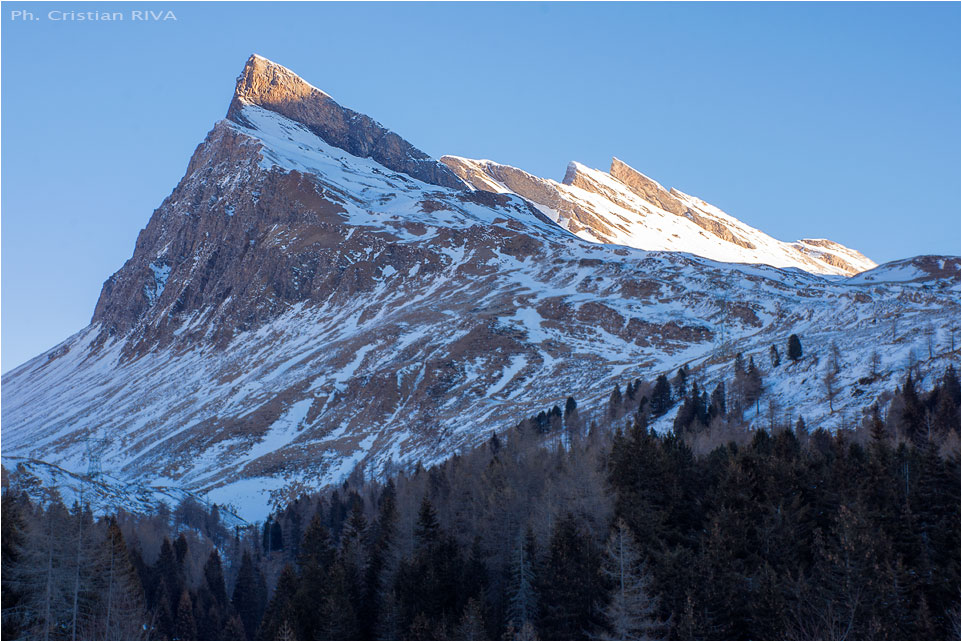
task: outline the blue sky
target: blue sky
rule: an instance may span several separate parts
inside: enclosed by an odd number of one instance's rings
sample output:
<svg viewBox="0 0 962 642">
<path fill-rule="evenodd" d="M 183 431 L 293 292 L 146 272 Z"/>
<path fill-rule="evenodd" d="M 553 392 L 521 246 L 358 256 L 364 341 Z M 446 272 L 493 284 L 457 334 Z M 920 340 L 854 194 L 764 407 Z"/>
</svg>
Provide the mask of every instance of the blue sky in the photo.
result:
<svg viewBox="0 0 962 642">
<path fill-rule="evenodd" d="M 226 111 L 236 76 L 252 51 L 288 66 L 346 106 L 369 114 L 433 156 L 449 154 L 498 160 L 559 181 L 570 159 L 606 170 L 613 154 L 661 182 L 702 198 L 778 238 L 827 237 L 860 250 L 878 262 L 924 253 L 960 254 L 960 5 L 956 3 L 665 3 L 347 3 L 2 3 L 2 371 L 7 371 L 87 325 L 104 280 L 130 258 L 138 232 L 181 177 L 194 148 Z M 49 11 L 120 11 L 173 10 L 178 20 L 158 23 L 50 21 Z M 16 10 L 31 11 L 38 21 L 12 20 Z"/>
</svg>

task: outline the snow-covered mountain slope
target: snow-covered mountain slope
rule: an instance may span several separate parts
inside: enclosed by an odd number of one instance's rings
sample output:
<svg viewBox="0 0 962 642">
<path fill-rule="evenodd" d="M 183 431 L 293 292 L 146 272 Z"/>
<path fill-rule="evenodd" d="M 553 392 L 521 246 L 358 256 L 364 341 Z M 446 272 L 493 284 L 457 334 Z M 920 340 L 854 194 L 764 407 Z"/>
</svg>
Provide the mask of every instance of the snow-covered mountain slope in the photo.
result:
<svg viewBox="0 0 962 642">
<path fill-rule="evenodd" d="M 865 272 L 851 277 L 848 282 L 854 284 L 865 284 L 889 282 L 914 283 L 924 287 L 931 287 L 933 283 L 950 283 L 958 278 L 960 267 L 959 257 L 924 255 L 895 261 L 887 263 Z"/>
<path fill-rule="evenodd" d="M 831 280 L 799 270 L 719 262 L 680 252 L 655 252 L 583 240 L 552 222 L 549 211 L 517 196 L 431 183 L 387 166 L 350 143 L 370 132 L 370 118 L 334 137 L 325 118 L 339 124 L 345 112 L 326 94 L 281 89 L 270 81 L 296 83 L 291 72 L 253 57 L 241 76 L 227 119 L 218 122 L 192 156 L 186 174 L 140 233 L 132 258 L 106 282 L 90 325 L 60 345 L 2 377 L 2 423 L 5 466 L 32 459 L 75 474 L 87 470 L 88 444 L 103 443 L 100 458 L 103 473 L 137 489 L 174 488 L 232 506 L 246 519 L 261 519 L 270 503 L 339 480 L 356 468 L 372 475 L 401 464 L 438 461 L 573 395 L 586 412 L 606 398 L 614 385 L 638 377 L 649 379 L 685 364 L 706 384 L 729 376 L 736 351 L 762 358 L 793 331 L 803 338 L 806 360 L 768 375 L 769 389 L 786 411 L 803 415 L 810 426 L 836 427 L 897 383 L 911 354 L 927 377 L 958 361 L 959 274 L 927 284 Z M 817 374 L 833 341 L 847 364 L 836 383 L 847 392 L 828 409 Z M 420 173 L 430 162 L 407 165 L 390 150 L 414 148 L 398 142 L 380 156 L 388 163 Z M 866 345 L 880 351 L 878 372 L 866 381 Z M 307 103 L 294 108 L 275 98 L 289 94 Z M 298 112 L 313 124 L 291 119 Z M 271 87 L 265 99 L 255 88 Z"/>
<path fill-rule="evenodd" d="M 578 236 L 595 242 L 625 245 L 639 249 L 689 252 L 719 261 L 764 264 L 779 267 L 793 267 L 817 274 L 851 275 L 873 268 L 876 264 L 858 252 L 826 239 L 804 239 L 794 243 L 781 242 L 743 223 L 710 204 L 674 189 L 669 190 L 614 157 L 609 174 L 574 162 L 570 163 L 562 183 L 533 176 L 519 169 L 486 160 L 474 160 L 445 155 L 441 160 L 465 181 L 480 190 L 517 194 L 537 204 L 547 216 Z"/>
</svg>

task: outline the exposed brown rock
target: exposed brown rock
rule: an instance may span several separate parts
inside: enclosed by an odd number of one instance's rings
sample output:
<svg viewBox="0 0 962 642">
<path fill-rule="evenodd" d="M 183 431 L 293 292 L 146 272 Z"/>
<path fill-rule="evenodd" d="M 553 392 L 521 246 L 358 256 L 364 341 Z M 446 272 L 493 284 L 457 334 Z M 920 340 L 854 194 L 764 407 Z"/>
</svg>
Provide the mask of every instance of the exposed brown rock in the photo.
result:
<svg viewBox="0 0 962 642">
<path fill-rule="evenodd" d="M 678 215 L 684 215 L 687 208 L 682 203 L 656 182 L 636 170 L 613 156 L 609 174 L 625 184 L 633 192 L 645 200 L 668 212 Z"/>
<path fill-rule="evenodd" d="M 748 241 L 732 233 L 731 229 L 719 221 L 701 215 L 690 209 L 686 209 L 683 215 L 693 221 L 700 227 L 720 238 L 726 241 L 748 249 L 754 249 L 755 245 Z"/>
<path fill-rule="evenodd" d="M 633 192 L 654 205 L 664 210 L 687 218 L 703 229 L 728 242 L 750 249 L 755 249 L 755 245 L 733 233 L 729 228 L 720 221 L 697 212 L 688 207 L 670 191 L 665 189 L 656 182 L 616 158 L 612 158 L 610 174 L 622 182 Z"/>
<path fill-rule="evenodd" d="M 278 113 L 304 125 L 328 143 L 359 157 L 372 159 L 390 169 L 404 173 L 430 184 L 464 190 L 464 184 L 446 167 L 364 114 L 342 107 L 327 94 L 315 88 L 287 69 L 261 57 L 252 54 L 237 82 L 236 89 L 227 116 L 232 121 L 245 124 L 241 110 L 243 103 L 250 103 Z"/>
</svg>

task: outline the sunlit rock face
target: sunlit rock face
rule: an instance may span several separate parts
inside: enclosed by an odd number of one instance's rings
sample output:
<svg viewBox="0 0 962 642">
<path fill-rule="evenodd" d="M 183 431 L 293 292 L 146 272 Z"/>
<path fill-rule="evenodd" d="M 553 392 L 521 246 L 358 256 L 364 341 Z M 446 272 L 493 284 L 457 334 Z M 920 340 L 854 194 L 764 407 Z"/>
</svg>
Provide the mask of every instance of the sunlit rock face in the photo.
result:
<svg viewBox="0 0 962 642">
<path fill-rule="evenodd" d="M 928 256 L 910 265 L 883 266 L 852 279 L 827 278 L 807 271 L 706 259 L 718 242 L 745 251 L 687 216 L 712 216 L 745 243 L 766 250 L 762 237 L 696 199 L 665 189 L 618 164 L 609 174 L 574 164 L 565 184 L 492 163 L 446 157 L 440 165 L 365 116 L 346 110 L 281 66 L 252 56 L 241 75 L 227 118 L 217 123 L 191 157 L 185 176 L 151 216 L 128 261 L 105 283 L 90 326 L 2 378 L 4 462 L 83 473 L 88 436 L 104 441 L 102 468 L 134 506 L 152 493 L 191 492 L 234 505 L 243 517 L 262 518 L 268 504 L 341 479 L 357 467 L 372 475 L 401 464 L 438 461 L 573 395 L 589 421 L 616 384 L 673 371 L 685 364 L 705 386 L 729 376 L 734 353 L 762 355 L 797 332 L 812 358 L 785 372 L 766 394 L 814 426 L 834 427 L 840 412 L 852 418 L 881 391 L 895 386 L 909 353 L 926 354 L 930 338 L 936 346 L 925 373 L 957 359 L 958 259 Z M 828 408 L 818 385 L 818 359 L 835 341 L 849 362 L 838 382 L 860 392 Z M 678 230 L 677 243 L 656 252 L 631 247 L 620 236 L 638 230 L 638 220 Z M 882 353 L 881 375 L 864 385 L 860 356 L 868 344 Z M 811 252 L 843 252 L 829 242 L 803 241 Z"/>
<path fill-rule="evenodd" d="M 875 267 L 875 263 L 857 251 L 825 239 L 807 239 L 791 243 L 779 241 L 761 231 L 745 224 L 708 203 L 674 189 L 668 189 L 614 157 L 608 173 L 593 169 L 576 162 L 569 163 L 562 182 L 536 177 L 522 170 L 488 160 L 475 160 L 445 155 L 440 160 L 462 179 L 477 190 L 517 194 L 537 205 L 547 216 L 569 231 L 587 240 L 651 250 L 684 251 L 720 261 L 764 264 L 776 267 L 791 267 L 817 274 L 850 276 Z"/>
<path fill-rule="evenodd" d="M 287 69 L 255 54 L 248 61 L 238 81 L 228 113 L 228 120 L 245 125 L 243 111 L 245 105 L 255 105 L 274 112 L 301 124 L 327 143 L 362 158 L 369 158 L 389 169 L 403 173 L 429 184 L 459 189 L 466 187 L 450 170 L 368 116 L 340 106 L 330 96 L 309 84 Z"/>
</svg>

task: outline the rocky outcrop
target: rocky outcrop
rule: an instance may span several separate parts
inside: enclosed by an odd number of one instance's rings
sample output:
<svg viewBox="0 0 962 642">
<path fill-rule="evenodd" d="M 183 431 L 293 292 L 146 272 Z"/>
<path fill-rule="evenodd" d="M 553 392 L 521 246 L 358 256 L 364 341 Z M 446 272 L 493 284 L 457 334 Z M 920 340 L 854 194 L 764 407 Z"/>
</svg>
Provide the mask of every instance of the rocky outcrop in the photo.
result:
<svg viewBox="0 0 962 642">
<path fill-rule="evenodd" d="M 859 252 L 830 241 L 810 240 L 788 243 L 776 240 L 728 215 L 700 199 L 663 186 L 614 157 L 608 174 L 574 162 L 569 163 L 562 181 L 558 182 L 533 176 L 519 169 L 486 160 L 482 161 L 446 156 L 440 159 L 468 184 L 478 190 L 515 193 L 549 210 L 549 214 L 558 224 L 583 238 L 645 249 L 689 252 L 717 260 L 767 264 L 782 267 L 793 267 L 819 274 L 853 275 L 876 265 Z"/>
<path fill-rule="evenodd" d="M 488 161 L 473 161 L 453 156 L 442 156 L 440 161 L 450 168 L 460 178 L 477 190 L 501 192 L 506 190 L 518 195 L 533 203 L 547 208 L 558 214 L 559 223 L 573 233 L 586 230 L 609 232 L 608 225 L 587 209 L 563 197 L 553 181 L 537 177 L 517 168 Z"/>
<path fill-rule="evenodd" d="M 679 216 L 684 216 L 703 229 L 725 241 L 749 249 L 756 248 L 753 244 L 737 235 L 727 226 L 723 222 L 699 212 L 688 206 L 681 200 L 671 190 L 667 190 L 658 183 L 613 156 L 609 173 L 623 183 L 633 192 L 642 198 L 663 210 Z"/>
<path fill-rule="evenodd" d="M 731 229 L 723 223 L 715 219 L 702 215 L 691 209 L 686 209 L 683 215 L 700 227 L 725 241 L 747 249 L 755 249 L 756 246 L 750 242 L 733 233 Z"/>
<path fill-rule="evenodd" d="M 609 171 L 610 175 L 623 183 L 633 192 L 645 200 L 668 212 L 678 215 L 684 215 L 687 209 L 680 201 L 658 183 L 623 162 L 614 156 Z"/>
<path fill-rule="evenodd" d="M 873 269 L 861 273 L 849 279 L 850 283 L 866 284 L 879 283 L 914 283 L 923 284 L 927 287 L 945 286 L 950 287 L 957 287 L 962 279 L 960 272 L 960 258 L 956 256 L 934 255 L 922 255 L 905 259 L 901 259 L 880 265 Z"/>
<path fill-rule="evenodd" d="M 863 271 L 868 267 L 874 266 L 873 262 L 861 253 L 838 243 L 827 239 L 801 239 L 793 245 L 800 251 L 814 258 L 819 261 L 836 267 L 849 274 L 856 274 Z"/>
<path fill-rule="evenodd" d="M 242 109 L 243 104 L 253 104 L 275 112 L 302 124 L 328 143 L 361 158 L 369 158 L 392 170 L 398 171 L 430 184 L 464 190 L 464 184 L 449 169 L 366 115 L 341 106 L 325 93 L 307 83 L 291 71 L 260 56 L 252 55 L 237 81 L 235 93 L 226 117 L 237 123 L 244 124 Z"/>
</svg>

